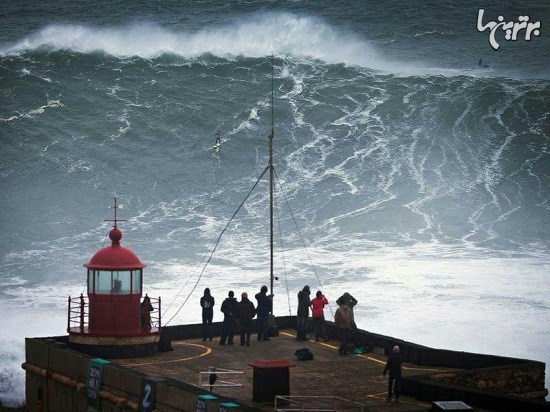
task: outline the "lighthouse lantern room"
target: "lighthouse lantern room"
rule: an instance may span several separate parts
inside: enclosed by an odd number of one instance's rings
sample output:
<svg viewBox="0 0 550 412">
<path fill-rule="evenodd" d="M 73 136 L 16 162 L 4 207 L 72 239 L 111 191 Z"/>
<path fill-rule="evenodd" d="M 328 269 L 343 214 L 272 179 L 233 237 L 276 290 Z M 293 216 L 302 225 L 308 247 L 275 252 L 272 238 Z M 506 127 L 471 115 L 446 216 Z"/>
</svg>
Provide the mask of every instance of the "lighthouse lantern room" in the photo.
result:
<svg viewBox="0 0 550 412">
<path fill-rule="evenodd" d="M 158 344 L 161 324 L 160 315 L 160 299 L 149 298 L 148 294 L 142 300 L 143 270 L 145 266 L 134 252 L 120 245 L 122 233 L 116 224 L 120 221 L 116 212 L 119 206 L 115 197 L 114 219 L 107 219 L 115 223 L 109 234 L 111 245 L 96 252 L 87 264 L 83 264 L 87 269 L 87 298 L 82 295 L 76 298 L 69 298 L 68 324 L 69 342 L 75 349 L 97 356 L 115 358 L 141 356 L 156 352 Z"/>
</svg>

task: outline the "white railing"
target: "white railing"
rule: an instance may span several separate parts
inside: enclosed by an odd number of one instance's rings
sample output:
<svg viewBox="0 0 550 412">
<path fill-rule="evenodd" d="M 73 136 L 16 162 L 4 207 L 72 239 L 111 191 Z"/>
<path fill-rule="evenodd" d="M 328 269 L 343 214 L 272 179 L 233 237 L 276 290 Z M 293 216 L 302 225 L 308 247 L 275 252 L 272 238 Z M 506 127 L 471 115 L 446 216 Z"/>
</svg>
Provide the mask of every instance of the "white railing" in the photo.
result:
<svg viewBox="0 0 550 412">
<path fill-rule="evenodd" d="M 244 371 L 237 371 L 226 369 L 209 366 L 209 370 L 207 371 L 199 372 L 199 386 L 204 387 L 243 387 L 243 381 Z"/>
</svg>

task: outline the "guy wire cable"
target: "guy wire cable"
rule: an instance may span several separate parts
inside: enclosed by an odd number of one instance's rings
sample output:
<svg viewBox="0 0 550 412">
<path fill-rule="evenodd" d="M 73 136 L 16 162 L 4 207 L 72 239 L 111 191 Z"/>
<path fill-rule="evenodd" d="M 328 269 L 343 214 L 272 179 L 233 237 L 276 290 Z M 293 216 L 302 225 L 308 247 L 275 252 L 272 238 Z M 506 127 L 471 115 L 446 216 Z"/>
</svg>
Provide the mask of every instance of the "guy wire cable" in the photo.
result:
<svg viewBox="0 0 550 412">
<path fill-rule="evenodd" d="M 307 245 L 301 233 L 301 231 L 298 225 L 294 215 L 282 188 L 282 184 L 276 172 L 274 171 L 277 182 L 281 188 L 280 192 L 283 194 L 283 199 L 284 199 L 293 221 L 296 228 L 299 236 L 303 244 L 309 261 L 314 273 L 321 288 L 324 289 L 323 285 L 318 274 L 310 256 L 309 250 Z M 332 315 L 333 315 L 332 306 L 328 305 Z"/>
<path fill-rule="evenodd" d="M 278 204 L 275 197 L 275 209 L 277 213 L 277 220 L 278 224 L 279 236 L 281 250 L 281 254 L 283 265 L 283 270 L 285 282 L 285 286 L 287 294 L 288 306 L 290 316 L 292 315 L 290 297 L 290 293 L 288 285 L 288 278 L 286 268 L 286 263 L 284 255 L 283 239 L 282 234 L 281 226 L 279 209 Z"/>
<path fill-rule="evenodd" d="M 166 316 L 166 314 L 170 308 L 176 300 L 180 295 L 182 291 L 187 285 L 191 279 L 195 276 L 194 272 L 192 275 L 188 277 L 184 284 L 181 286 L 179 290 L 164 310 L 164 312 L 163 316 Z M 201 266 L 206 258 L 207 255 L 205 254 L 197 267 L 197 269 Z"/>
<path fill-rule="evenodd" d="M 198 278 L 195 284 L 190 292 L 176 312 L 164 325 L 164 327 L 168 325 L 181 310 L 188 300 L 198 285 L 203 275 L 205 270 L 213 256 L 214 252 L 215 252 L 223 234 L 224 234 L 234 217 L 235 217 L 260 181 L 269 168 L 270 167 L 266 167 L 257 180 L 245 198 L 233 214 L 228 222 L 218 237 L 213 249 L 210 254 L 207 261 L 202 269 Z"/>
</svg>

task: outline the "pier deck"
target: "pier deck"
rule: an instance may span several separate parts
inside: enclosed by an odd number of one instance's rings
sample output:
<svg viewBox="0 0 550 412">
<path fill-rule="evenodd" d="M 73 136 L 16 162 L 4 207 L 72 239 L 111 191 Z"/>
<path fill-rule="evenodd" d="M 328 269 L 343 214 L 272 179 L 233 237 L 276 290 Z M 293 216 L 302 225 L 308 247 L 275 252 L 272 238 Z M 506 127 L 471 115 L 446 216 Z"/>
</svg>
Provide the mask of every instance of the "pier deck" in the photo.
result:
<svg viewBox="0 0 550 412">
<path fill-rule="evenodd" d="M 265 342 L 258 342 L 253 334 L 250 346 L 240 346 L 238 336 L 236 336 L 234 345 L 219 345 L 219 338 L 204 342 L 200 339 L 191 339 L 172 341 L 173 351 L 159 353 L 146 358 L 117 360 L 112 360 L 114 364 L 135 369 L 150 376 L 176 379 L 199 387 L 199 372 L 206 372 L 211 367 L 244 372 L 241 376 L 220 374 L 220 380 L 241 382 L 243 386 L 216 386 L 212 389 L 213 393 L 236 399 L 238 402 L 256 407 L 262 410 L 274 410 L 273 402 L 257 403 L 252 402 L 253 384 L 253 368 L 249 365 L 260 359 L 285 359 L 295 366 L 290 368 L 290 396 L 336 396 L 365 405 L 364 411 L 428 411 L 432 405 L 407 397 L 402 397 L 399 402 L 386 402 L 387 379 L 382 374 L 386 359 L 381 350 L 376 349 L 368 353 L 343 356 L 338 353 L 338 342 L 332 341 L 327 343 L 310 341 L 296 342 L 294 330 L 282 330 L 279 335 Z M 418 367 L 411 364 L 404 364 L 403 371 L 405 376 L 436 371 L 447 371 L 450 369 L 441 369 Z M 310 361 L 296 361 L 295 350 L 308 347 L 315 357 Z M 316 405 L 318 401 L 312 399 L 306 401 L 306 407 Z M 209 387 L 204 387 L 205 393 L 209 391 Z"/>
</svg>

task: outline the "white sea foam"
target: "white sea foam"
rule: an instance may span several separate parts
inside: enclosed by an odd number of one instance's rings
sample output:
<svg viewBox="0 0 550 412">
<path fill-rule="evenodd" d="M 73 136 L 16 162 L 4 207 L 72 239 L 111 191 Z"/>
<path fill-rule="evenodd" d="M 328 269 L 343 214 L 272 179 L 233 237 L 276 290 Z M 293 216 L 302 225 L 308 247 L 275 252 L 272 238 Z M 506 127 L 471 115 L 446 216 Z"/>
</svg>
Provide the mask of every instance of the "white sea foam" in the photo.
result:
<svg viewBox="0 0 550 412">
<path fill-rule="evenodd" d="M 0 330 L 9 332 L 0 334 L 0 345 L 2 349 L 2 364 L 0 368 L 0 405 L 8 407 L 19 407 L 24 405 L 25 397 L 25 374 L 21 366 L 24 360 L 25 337 L 61 335 L 65 333 L 66 321 L 66 310 L 42 304 L 51 300 L 66 304 L 66 297 L 60 297 L 57 288 L 57 297 L 53 297 L 50 293 L 43 295 L 39 291 L 30 298 L 33 302 L 29 305 L 21 305 L 11 300 L 0 299 L 0 307 L 2 307 L 3 314 L 0 320 Z M 29 293 L 25 288 L 21 288 L 20 292 Z"/>
<path fill-rule="evenodd" d="M 102 52 L 122 58 L 136 56 L 149 59 L 165 54 L 172 54 L 192 59 L 208 54 L 225 58 L 232 58 L 240 56 L 251 57 L 264 57 L 273 54 L 280 56 L 319 60 L 336 64 L 341 63 L 381 70 L 395 71 L 395 62 L 388 62 L 369 40 L 350 32 L 334 27 L 318 17 L 305 16 L 282 13 L 259 13 L 242 18 L 221 26 L 208 27 L 198 31 L 180 31 L 168 29 L 154 23 L 139 23 L 124 26 L 102 27 L 79 24 L 51 24 L 17 42 L 0 48 L 0 55 L 12 55 L 46 47 L 55 50 L 70 50 L 82 53 Z"/>
<path fill-rule="evenodd" d="M 18 276 L 16 276 L 9 278 L 0 280 L 0 287 L 15 286 L 19 286 L 24 285 L 29 282 L 28 281 Z"/>
<path fill-rule="evenodd" d="M 32 109 L 24 113 L 20 113 L 11 116 L 7 118 L 0 118 L 0 122 L 7 122 L 24 118 L 33 118 L 38 115 L 42 114 L 49 108 L 63 107 L 63 103 L 58 100 L 48 100 L 46 104 L 39 107 L 35 109 Z"/>
</svg>

